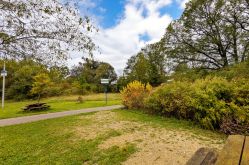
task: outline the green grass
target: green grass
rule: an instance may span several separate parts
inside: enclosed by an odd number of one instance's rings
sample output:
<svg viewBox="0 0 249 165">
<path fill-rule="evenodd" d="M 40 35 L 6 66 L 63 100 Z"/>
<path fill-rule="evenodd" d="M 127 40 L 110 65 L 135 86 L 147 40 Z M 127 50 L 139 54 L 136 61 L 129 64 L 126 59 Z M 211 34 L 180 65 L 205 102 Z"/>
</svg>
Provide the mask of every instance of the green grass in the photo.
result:
<svg viewBox="0 0 249 165">
<path fill-rule="evenodd" d="M 79 116 L 73 116 L 69 117 L 43 121 L 20 125 L 0 128 L 0 164 L 38 164 L 80 164 L 84 163 L 93 164 L 107 164 L 105 165 L 119 164 L 126 159 L 137 150 L 133 144 L 128 144 L 121 148 L 116 146 L 106 149 L 98 149 L 98 145 L 102 143 L 106 139 L 120 135 L 120 133 L 114 130 L 110 131 L 103 135 L 100 135 L 96 138 L 92 140 L 88 140 L 77 138 L 74 131 L 67 129 L 76 126 L 81 126 L 83 127 L 93 123 L 89 120 L 81 120 Z"/>
<path fill-rule="evenodd" d="M 138 149 L 134 143 L 128 143 L 124 146 L 113 146 L 106 149 L 101 149 L 97 146 L 110 138 L 120 136 L 124 132 L 117 130 L 110 130 L 103 134 L 99 134 L 95 139 L 87 140 L 78 135 L 74 128 L 84 129 L 85 127 L 98 124 L 94 122 L 93 118 L 96 113 L 88 113 L 90 114 L 85 114 L 41 121 L 13 126 L 1 127 L 0 130 L 0 164 L 6 164 L 10 165 L 21 164 L 74 164 L 74 165 L 86 163 L 87 164 L 92 164 L 113 165 L 120 164 L 129 158 L 131 154 L 135 153 Z M 202 129 L 190 122 L 178 120 L 171 118 L 164 118 L 148 115 L 138 111 L 114 110 L 118 117 L 113 120 L 120 121 L 130 121 L 144 123 L 153 127 L 162 127 L 167 129 L 176 131 L 179 130 L 185 130 L 189 132 L 193 132 L 196 137 L 211 137 L 214 139 L 225 140 L 226 136 L 223 134 Z"/>
<path fill-rule="evenodd" d="M 6 102 L 4 110 L 0 109 L 0 119 L 17 117 L 45 113 L 57 112 L 71 110 L 76 110 L 86 108 L 98 107 L 105 106 L 116 105 L 121 104 L 120 94 L 108 94 L 108 104 L 105 103 L 104 94 L 92 94 L 94 95 L 82 96 L 84 101 L 83 103 L 77 103 L 76 99 L 77 100 L 78 96 L 68 96 L 54 97 L 41 100 L 41 102 L 45 102 L 49 104 L 51 107 L 50 109 L 46 111 L 34 112 L 23 112 L 22 108 L 29 104 L 34 103 L 37 101 L 24 101 L 20 102 L 8 101 Z"/>
</svg>

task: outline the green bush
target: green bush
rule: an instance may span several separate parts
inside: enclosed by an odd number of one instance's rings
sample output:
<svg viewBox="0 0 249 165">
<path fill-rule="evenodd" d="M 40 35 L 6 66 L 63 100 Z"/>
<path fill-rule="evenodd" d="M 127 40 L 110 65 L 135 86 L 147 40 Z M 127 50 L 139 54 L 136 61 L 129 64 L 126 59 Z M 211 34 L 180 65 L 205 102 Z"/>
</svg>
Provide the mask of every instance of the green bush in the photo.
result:
<svg viewBox="0 0 249 165">
<path fill-rule="evenodd" d="M 174 83 L 168 84 L 164 84 L 162 85 L 158 88 L 146 99 L 145 100 L 145 105 L 148 110 L 151 109 L 157 113 L 164 115 L 170 116 L 174 116 L 178 118 L 191 118 L 191 110 L 192 112 L 191 106 L 191 102 L 192 102 L 191 98 L 189 94 L 191 91 L 191 89 L 185 86 L 190 87 L 191 84 L 187 82 L 176 82 Z"/>
<path fill-rule="evenodd" d="M 224 117 L 230 114 L 229 104 L 232 100 L 233 96 L 233 86 L 226 80 L 222 78 L 211 78 L 207 78 L 198 80 L 194 83 L 192 85 L 192 89 L 193 89 L 192 93 L 193 103 L 192 103 L 194 111 L 195 111 L 194 116 L 194 120 L 198 122 L 205 128 L 212 129 L 218 129 Z"/>
<path fill-rule="evenodd" d="M 145 101 L 145 107 L 151 112 L 173 117 L 192 120 L 200 124 L 203 128 L 210 129 L 221 129 L 222 126 L 222 131 L 227 133 L 228 128 L 229 129 L 228 125 L 238 125 L 242 127 L 244 126 L 248 126 L 249 122 L 249 87 L 248 80 L 244 79 L 240 79 L 234 80 L 230 82 L 224 78 L 214 77 L 206 77 L 208 78 L 198 80 L 193 83 L 187 82 L 174 82 L 167 84 L 162 85 L 155 90 Z M 233 129 L 228 132 L 237 132 Z"/>
<path fill-rule="evenodd" d="M 63 93 L 65 89 L 63 88 L 62 87 L 59 83 L 56 87 L 55 85 L 49 87 L 47 90 L 47 97 L 58 96 L 63 95 Z"/>
<path fill-rule="evenodd" d="M 247 62 L 244 62 L 237 64 L 233 66 L 228 67 L 218 70 L 215 72 L 211 72 L 211 74 L 209 75 L 223 77 L 229 80 L 231 80 L 239 78 L 244 78 L 249 79 L 249 61 L 245 61 Z"/>
</svg>

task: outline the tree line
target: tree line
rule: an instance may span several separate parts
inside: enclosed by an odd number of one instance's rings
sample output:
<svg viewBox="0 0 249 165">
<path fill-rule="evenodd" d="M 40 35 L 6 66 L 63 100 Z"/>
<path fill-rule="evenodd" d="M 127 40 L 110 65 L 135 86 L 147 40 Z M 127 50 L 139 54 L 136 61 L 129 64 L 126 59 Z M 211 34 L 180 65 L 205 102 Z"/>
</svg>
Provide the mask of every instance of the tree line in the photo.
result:
<svg viewBox="0 0 249 165">
<path fill-rule="evenodd" d="M 6 78 L 6 98 L 9 99 L 19 100 L 28 99 L 34 99 L 42 97 L 77 94 L 79 95 L 102 92 L 104 91 L 103 87 L 100 83 L 100 78 L 109 78 L 110 80 L 110 91 L 116 92 L 116 86 L 111 84 L 116 81 L 117 77 L 113 67 L 109 64 L 104 62 L 100 62 L 93 59 L 86 58 L 81 62 L 71 68 L 67 66 L 48 66 L 30 59 L 20 60 L 5 60 L 6 68 L 8 72 L 8 76 Z M 3 60 L 0 61 L 0 68 L 4 67 L 3 66 Z M 0 83 L 0 88 L 2 85 Z"/>
<path fill-rule="evenodd" d="M 148 82 L 155 86 L 172 78 L 175 74 L 183 76 L 183 74 L 179 74 L 179 72 L 185 73 L 192 69 L 192 73 L 198 73 L 205 74 L 211 71 L 217 70 L 246 61 L 248 60 L 249 52 L 249 0 L 191 0 L 187 5 L 181 17 L 177 20 L 171 22 L 161 40 L 156 43 L 148 45 L 137 54 L 129 59 L 123 75 L 119 81 L 121 85 L 126 84 L 131 81 L 138 80 L 145 83 Z"/>
</svg>

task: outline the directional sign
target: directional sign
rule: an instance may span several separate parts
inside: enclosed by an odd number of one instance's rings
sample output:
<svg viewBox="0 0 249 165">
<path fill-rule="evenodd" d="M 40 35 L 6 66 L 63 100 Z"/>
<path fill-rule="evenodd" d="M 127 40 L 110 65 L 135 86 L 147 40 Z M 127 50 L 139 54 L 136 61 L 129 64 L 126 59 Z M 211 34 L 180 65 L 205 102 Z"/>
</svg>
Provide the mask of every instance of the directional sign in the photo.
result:
<svg viewBox="0 0 249 165">
<path fill-rule="evenodd" d="M 1 72 L 1 76 L 7 76 L 7 71 L 6 70 L 2 70 Z"/>
<path fill-rule="evenodd" d="M 101 79 L 101 84 L 109 84 L 109 79 Z"/>
</svg>

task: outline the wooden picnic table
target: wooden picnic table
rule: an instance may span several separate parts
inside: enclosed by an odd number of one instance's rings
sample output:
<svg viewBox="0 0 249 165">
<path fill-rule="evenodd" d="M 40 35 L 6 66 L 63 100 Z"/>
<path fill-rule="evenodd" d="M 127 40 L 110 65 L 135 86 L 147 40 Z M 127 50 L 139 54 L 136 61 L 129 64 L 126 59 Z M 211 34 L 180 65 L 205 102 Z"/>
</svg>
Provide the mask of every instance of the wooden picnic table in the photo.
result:
<svg viewBox="0 0 249 165">
<path fill-rule="evenodd" d="M 22 109 L 25 111 L 30 111 L 41 110 L 45 110 L 49 108 L 51 106 L 47 105 L 47 103 L 37 103 L 28 105 L 24 108 Z"/>
<path fill-rule="evenodd" d="M 219 155 L 217 160 L 216 165 L 249 165 L 249 136 L 235 135 L 231 136 L 229 136 L 223 149 Z"/>
<path fill-rule="evenodd" d="M 220 153 L 217 153 L 216 151 L 204 148 L 199 149 L 193 156 L 186 164 L 187 165 L 249 165 L 249 136 L 237 135 L 230 135 L 227 140 L 224 147 Z"/>
</svg>

